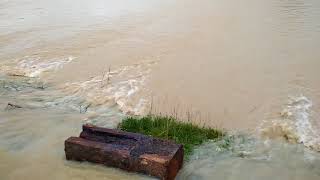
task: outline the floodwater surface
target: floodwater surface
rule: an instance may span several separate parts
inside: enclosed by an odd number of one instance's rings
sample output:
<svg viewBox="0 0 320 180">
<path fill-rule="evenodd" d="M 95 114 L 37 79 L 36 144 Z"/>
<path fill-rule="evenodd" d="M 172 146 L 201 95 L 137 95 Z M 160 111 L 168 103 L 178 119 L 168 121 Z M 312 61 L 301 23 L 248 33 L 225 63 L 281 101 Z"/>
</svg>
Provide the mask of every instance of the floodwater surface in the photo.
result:
<svg viewBox="0 0 320 180">
<path fill-rule="evenodd" d="M 209 142 L 199 147 L 185 164 L 177 179 L 246 179 L 320 180 L 320 91 L 318 71 L 320 64 L 320 1 L 316 0 L 214 0 L 193 1 L 189 0 L 90 0 L 55 0 L 0 0 L 0 179 L 10 180 L 31 179 L 150 179 L 150 177 L 124 172 L 120 170 L 85 163 L 67 162 L 64 157 L 64 139 L 79 134 L 82 123 L 92 123 L 99 126 L 115 128 L 125 115 L 143 115 L 151 112 L 176 116 L 181 120 L 191 119 L 195 124 L 226 129 L 233 135 L 218 142 Z"/>
</svg>

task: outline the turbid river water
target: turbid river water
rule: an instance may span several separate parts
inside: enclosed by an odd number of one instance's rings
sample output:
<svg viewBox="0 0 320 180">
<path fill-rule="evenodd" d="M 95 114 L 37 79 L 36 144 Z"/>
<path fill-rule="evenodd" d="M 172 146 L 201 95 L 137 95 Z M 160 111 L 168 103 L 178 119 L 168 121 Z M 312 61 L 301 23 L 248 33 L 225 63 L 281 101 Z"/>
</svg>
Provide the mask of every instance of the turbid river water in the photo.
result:
<svg viewBox="0 0 320 180">
<path fill-rule="evenodd" d="M 151 179 L 148 177 L 87 163 L 67 162 L 64 157 L 63 143 L 66 138 L 80 133 L 82 123 L 91 123 L 101 126 L 115 128 L 125 115 L 142 115 L 150 112 L 173 115 L 182 120 L 190 119 L 196 124 L 226 129 L 232 136 L 220 142 L 209 142 L 199 147 L 185 164 L 177 179 L 217 179 L 240 180 L 258 179 L 301 180 L 320 180 L 320 81 L 319 77 L 320 57 L 320 0 L 203 0 L 199 1 L 183 0 L 58 0 L 0 0 L 0 180 L 25 180 L 46 179 L 50 180 Z M 222 148 L 225 143 L 231 144 L 228 149 Z"/>
</svg>

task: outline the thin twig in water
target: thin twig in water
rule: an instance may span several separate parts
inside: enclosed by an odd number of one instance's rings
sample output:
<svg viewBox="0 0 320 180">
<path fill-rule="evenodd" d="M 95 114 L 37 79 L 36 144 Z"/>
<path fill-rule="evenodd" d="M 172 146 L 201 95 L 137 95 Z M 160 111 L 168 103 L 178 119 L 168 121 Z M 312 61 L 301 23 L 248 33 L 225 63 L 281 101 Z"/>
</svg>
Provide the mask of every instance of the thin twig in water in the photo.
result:
<svg viewBox="0 0 320 180">
<path fill-rule="evenodd" d="M 107 73 L 107 81 L 106 85 L 108 85 L 110 81 L 110 79 L 111 67 L 109 66 L 108 72 L 104 71 L 102 77 L 101 84 L 101 88 L 103 88 L 105 86 L 104 81 L 104 80 Z"/>
<path fill-rule="evenodd" d="M 107 80 L 107 86 L 109 84 L 110 80 L 110 78 L 111 66 L 109 66 Z"/>
<path fill-rule="evenodd" d="M 82 106 L 81 104 L 79 108 L 80 110 L 80 114 L 85 113 L 86 113 L 88 109 L 91 105 L 91 103 L 87 105 L 82 108 Z"/>
<path fill-rule="evenodd" d="M 104 80 L 106 73 L 106 71 L 103 71 L 101 82 L 101 88 L 105 87 L 104 86 Z"/>
<path fill-rule="evenodd" d="M 21 109 L 23 107 L 15 104 L 9 103 L 8 103 L 5 109 L 6 110 L 19 109 Z"/>
</svg>

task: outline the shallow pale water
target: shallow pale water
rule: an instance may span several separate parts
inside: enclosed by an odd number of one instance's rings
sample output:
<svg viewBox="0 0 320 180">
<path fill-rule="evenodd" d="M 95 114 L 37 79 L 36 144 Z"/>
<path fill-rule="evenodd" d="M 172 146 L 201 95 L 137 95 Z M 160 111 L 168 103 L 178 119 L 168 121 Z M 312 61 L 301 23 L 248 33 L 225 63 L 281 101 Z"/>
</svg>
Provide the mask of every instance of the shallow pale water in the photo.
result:
<svg viewBox="0 0 320 180">
<path fill-rule="evenodd" d="M 318 72 L 320 53 L 318 49 L 320 42 L 320 3 L 316 0 L 246 0 L 242 1 L 230 0 L 175 1 L 139 0 L 125 1 L 105 0 L 81 1 L 63 0 L 54 1 L 40 0 L 0 0 L 0 161 L 0 179 L 143 179 L 148 177 L 128 173 L 110 168 L 64 161 L 63 142 L 68 136 L 80 134 L 82 123 L 93 123 L 100 126 L 115 128 L 125 115 L 141 115 L 149 112 L 170 114 L 185 120 L 191 119 L 198 124 L 226 129 L 236 134 L 243 132 L 246 140 L 238 142 L 242 135 L 236 135 L 237 142 L 232 141 L 231 149 L 219 149 L 219 143 L 211 143 L 201 146 L 179 174 L 178 179 L 319 179 L 320 124 L 319 115 L 320 90 Z M 8 103 L 23 107 L 14 109 Z"/>
</svg>

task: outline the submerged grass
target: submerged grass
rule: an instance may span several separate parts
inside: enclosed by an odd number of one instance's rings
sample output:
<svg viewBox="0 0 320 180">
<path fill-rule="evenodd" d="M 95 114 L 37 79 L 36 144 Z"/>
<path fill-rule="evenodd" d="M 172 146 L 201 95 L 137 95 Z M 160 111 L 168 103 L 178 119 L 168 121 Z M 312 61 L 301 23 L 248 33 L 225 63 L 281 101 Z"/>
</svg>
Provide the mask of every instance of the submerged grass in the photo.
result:
<svg viewBox="0 0 320 180">
<path fill-rule="evenodd" d="M 209 140 L 218 140 L 222 138 L 225 134 L 223 131 L 211 128 L 207 128 L 196 126 L 191 123 L 181 122 L 172 117 L 162 116 L 155 116 L 149 115 L 142 117 L 127 117 L 120 123 L 118 128 L 125 131 L 129 132 L 140 133 L 151 136 L 164 139 L 174 140 L 176 143 L 183 144 L 184 148 L 184 151 L 186 159 L 190 156 L 194 148 L 199 145 Z"/>
</svg>

